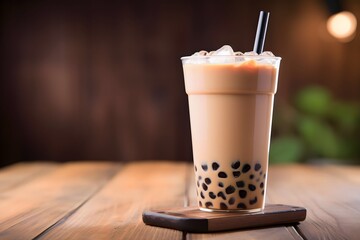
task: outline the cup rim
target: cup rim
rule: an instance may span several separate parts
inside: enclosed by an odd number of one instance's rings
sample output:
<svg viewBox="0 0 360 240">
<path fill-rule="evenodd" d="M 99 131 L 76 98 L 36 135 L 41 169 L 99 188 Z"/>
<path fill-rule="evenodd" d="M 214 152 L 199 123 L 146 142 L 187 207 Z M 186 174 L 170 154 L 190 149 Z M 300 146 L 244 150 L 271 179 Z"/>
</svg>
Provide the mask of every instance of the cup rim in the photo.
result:
<svg viewBox="0 0 360 240">
<path fill-rule="evenodd" d="M 208 55 L 204 56 L 184 56 L 180 58 L 181 60 L 198 59 L 203 59 L 216 58 L 233 57 L 236 59 L 242 58 L 253 59 L 269 59 L 280 60 L 283 58 L 276 56 L 271 56 L 253 55 L 209 55 L 211 56 Z"/>
</svg>

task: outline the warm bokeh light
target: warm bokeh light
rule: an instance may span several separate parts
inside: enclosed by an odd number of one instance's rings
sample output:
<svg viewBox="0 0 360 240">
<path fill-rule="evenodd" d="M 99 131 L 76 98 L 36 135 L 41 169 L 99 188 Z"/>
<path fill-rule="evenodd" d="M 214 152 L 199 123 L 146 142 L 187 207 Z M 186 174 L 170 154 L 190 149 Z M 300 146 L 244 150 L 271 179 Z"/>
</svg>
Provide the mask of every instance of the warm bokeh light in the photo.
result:
<svg viewBox="0 0 360 240">
<path fill-rule="evenodd" d="M 327 28 L 330 34 L 336 38 L 341 41 L 348 41 L 352 40 L 355 34 L 357 23 L 356 16 L 352 13 L 347 11 L 343 11 L 333 15 L 328 19 L 327 24 Z"/>
</svg>

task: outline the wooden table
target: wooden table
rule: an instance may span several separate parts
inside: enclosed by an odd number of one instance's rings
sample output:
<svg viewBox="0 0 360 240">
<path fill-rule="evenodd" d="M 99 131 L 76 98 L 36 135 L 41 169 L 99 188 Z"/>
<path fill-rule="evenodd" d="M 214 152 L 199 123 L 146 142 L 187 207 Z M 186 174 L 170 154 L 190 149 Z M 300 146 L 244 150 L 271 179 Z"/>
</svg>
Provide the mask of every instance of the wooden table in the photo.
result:
<svg viewBox="0 0 360 240">
<path fill-rule="evenodd" d="M 192 164 L 185 163 L 151 161 L 123 164 L 108 162 L 73 162 L 61 164 L 53 163 L 19 163 L 0 170 L 0 239 L 152 239 L 156 240 L 167 239 L 333 239 L 360 239 L 360 167 L 348 166 L 315 166 L 301 165 L 271 166 L 269 173 L 269 183 L 267 195 L 268 202 L 303 206 L 308 209 L 307 219 L 297 226 L 283 226 L 207 234 L 191 234 L 174 230 L 147 226 L 141 221 L 142 210 L 159 207 L 184 206 L 196 205 Z"/>
</svg>

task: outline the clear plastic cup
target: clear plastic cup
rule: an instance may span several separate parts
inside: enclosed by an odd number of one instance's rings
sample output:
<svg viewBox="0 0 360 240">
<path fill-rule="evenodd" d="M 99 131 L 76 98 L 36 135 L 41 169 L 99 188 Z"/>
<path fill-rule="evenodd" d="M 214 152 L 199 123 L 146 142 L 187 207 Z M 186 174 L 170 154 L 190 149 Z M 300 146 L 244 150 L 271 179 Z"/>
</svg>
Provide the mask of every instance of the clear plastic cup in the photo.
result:
<svg viewBox="0 0 360 240">
<path fill-rule="evenodd" d="M 219 56 L 211 56 L 213 61 L 209 61 L 210 56 L 182 57 L 186 93 L 188 94 L 192 140 L 194 166 L 197 187 L 198 203 L 200 209 L 206 211 L 233 211 L 254 212 L 264 210 L 267 180 L 268 162 L 274 95 L 277 89 L 278 74 L 281 58 L 264 56 L 233 56 L 229 57 Z"/>
</svg>

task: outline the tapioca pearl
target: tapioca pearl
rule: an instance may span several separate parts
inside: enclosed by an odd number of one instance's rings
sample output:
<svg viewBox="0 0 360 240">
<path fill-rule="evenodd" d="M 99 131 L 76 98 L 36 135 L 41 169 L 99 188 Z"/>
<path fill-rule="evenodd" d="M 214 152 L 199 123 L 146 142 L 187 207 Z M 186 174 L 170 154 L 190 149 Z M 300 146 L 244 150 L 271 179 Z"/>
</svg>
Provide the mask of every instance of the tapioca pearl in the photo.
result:
<svg viewBox="0 0 360 240">
<path fill-rule="evenodd" d="M 258 178 L 257 177 L 256 182 L 259 182 L 260 180 L 260 178 Z"/>
<path fill-rule="evenodd" d="M 247 209 L 246 205 L 243 203 L 239 203 L 237 206 L 238 209 Z"/>
<path fill-rule="evenodd" d="M 205 183 L 209 185 L 210 183 L 211 185 L 211 179 L 209 178 L 205 178 Z"/>
<path fill-rule="evenodd" d="M 260 177 L 263 173 L 261 170 L 259 174 L 260 174 Z"/>
<path fill-rule="evenodd" d="M 238 169 L 240 166 L 240 161 L 236 161 L 232 163 L 231 166 L 233 169 Z"/>
<path fill-rule="evenodd" d="M 228 205 L 233 205 L 235 202 L 235 198 L 233 197 L 231 197 L 228 202 L 230 204 Z"/>
<path fill-rule="evenodd" d="M 219 167 L 220 165 L 216 162 L 213 162 L 212 164 L 212 168 L 215 172 Z"/>
<path fill-rule="evenodd" d="M 243 188 L 245 185 L 244 181 L 237 181 L 236 184 L 238 188 Z"/>
<path fill-rule="evenodd" d="M 244 173 L 247 173 L 251 168 L 252 167 L 248 164 L 245 164 L 242 169 L 243 174 Z"/>
<path fill-rule="evenodd" d="M 257 201 L 257 197 L 255 196 L 254 198 L 249 200 L 249 204 L 252 205 L 256 203 Z"/>
<path fill-rule="evenodd" d="M 200 187 L 200 184 L 198 180 L 197 182 L 197 186 Z"/>
<path fill-rule="evenodd" d="M 221 171 L 221 172 L 218 173 L 218 177 L 221 178 L 227 178 L 227 174 L 226 173 Z"/>
<path fill-rule="evenodd" d="M 223 210 L 227 210 L 228 208 L 228 207 L 225 203 L 221 202 L 220 205 L 220 209 Z"/>
<path fill-rule="evenodd" d="M 199 206 L 202 207 L 203 205 L 201 201 L 199 201 Z"/>
<path fill-rule="evenodd" d="M 213 207 L 213 206 L 212 202 L 206 202 L 205 205 L 207 208 L 212 207 Z"/>
<path fill-rule="evenodd" d="M 208 186 L 204 183 L 202 183 L 202 187 L 204 191 L 207 191 L 208 190 Z"/>
<path fill-rule="evenodd" d="M 264 190 L 262 190 L 261 194 L 264 195 Z"/>
<path fill-rule="evenodd" d="M 260 184 L 260 188 L 263 188 L 264 187 L 264 183 L 262 181 Z"/>
<path fill-rule="evenodd" d="M 241 199 L 246 198 L 247 194 L 247 191 L 245 190 L 239 190 L 239 194 L 240 198 L 243 198 Z"/>
<path fill-rule="evenodd" d="M 240 176 L 241 172 L 239 171 L 234 171 L 232 172 L 234 177 L 237 178 Z"/>
<path fill-rule="evenodd" d="M 198 180 L 201 180 L 202 178 L 203 177 L 199 175 L 198 178 Z"/>
<path fill-rule="evenodd" d="M 261 164 L 260 163 L 256 163 L 254 169 L 256 170 L 254 171 L 259 171 L 261 168 Z"/>
<path fill-rule="evenodd" d="M 231 194 L 235 192 L 235 188 L 231 185 L 229 185 L 225 190 L 226 194 Z"/>
<path fill-rule="evenodd" d="M 207 164 L 202 164 L 201 166 L 204 171 L 207 171 L 208 169 L 208 168 Z"/>
<path fill-rule="evenodd" d="M 220 187 L 224 187 L 224 184 L 221 182 L 219 182 L 218 185 Z"/>
<path fill-rule="evenodd" d="M 202 191 L 200 193 L 201 198 L 204 199 L 205 199 L 205 197 Z"/>
<path fill-rule="evenodd" d="M 248 188 L 250 191 L 255 191 L 256 190 L 256 186 L 252 184 L 250 184 L 249 183 Z"/>
<path fill-rule="evenodd" d="M 264 173 L 263 177 L 266 178 L 266 173 Z"/>
<path fill-rule="evenodd" d="M 254 175 L 252 174 L 248 177 L 251 179 L 255 178 L 254 177 Z"/>
<path fill-rule="evenodd" d="M 222 198 L 222 199 L 226 200 L 226 197 L 224 193 L 223 192 L 219 192 L 217 195 L 217 196 Z"/>
<path fill-rule="evenodd" d="M 197 168 L 195 164 L 194 169 L 195 167 L 195 172 L 197 172 Z"/>
<path fill-rule="evenodd" d="M 215 199 L 216 197 L 216 196 L 213 192 L 209 192 L 209 196 L 211 199 Z"/>
</svg>

